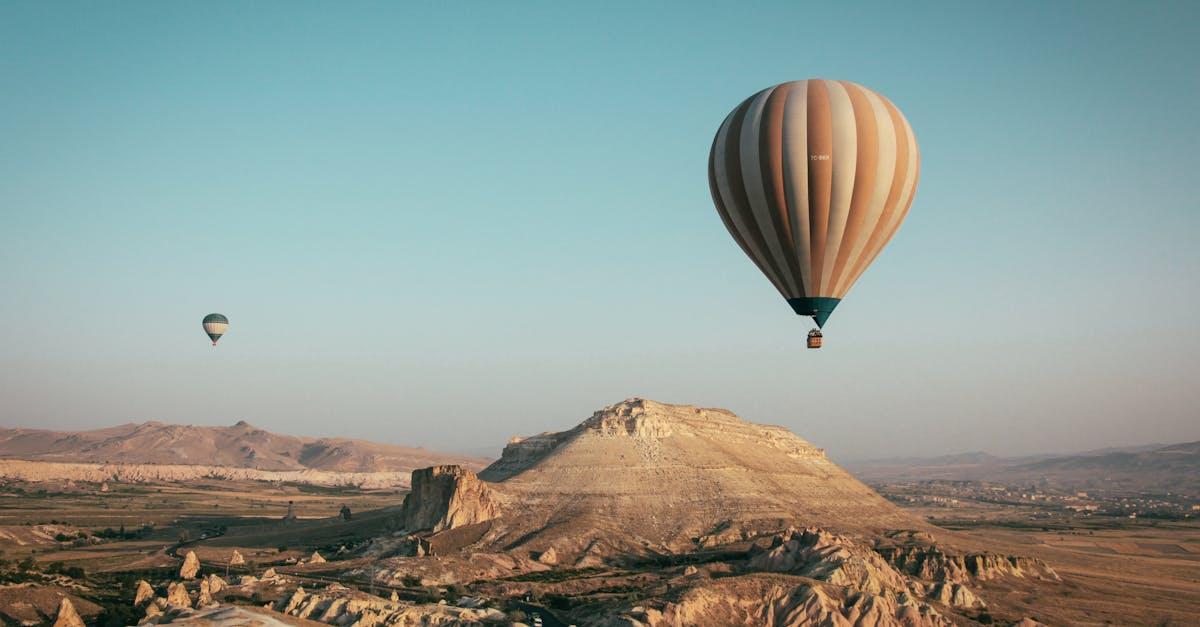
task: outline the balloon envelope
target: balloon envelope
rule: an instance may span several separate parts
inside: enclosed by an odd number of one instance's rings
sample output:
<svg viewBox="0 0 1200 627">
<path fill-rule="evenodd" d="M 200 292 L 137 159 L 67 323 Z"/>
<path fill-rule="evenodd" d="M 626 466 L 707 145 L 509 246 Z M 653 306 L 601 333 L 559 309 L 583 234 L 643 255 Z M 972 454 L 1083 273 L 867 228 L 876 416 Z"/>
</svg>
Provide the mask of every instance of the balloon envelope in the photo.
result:
<svg viewBox="0 0 1200 627">
<path fill-rule="evenodd" d="M 204 317 L 202 324 L 205 332 L 211 340 L 214 346 L 215 346 L 220 337 L 225 333 L 228 327 L 228 320 L 223 314 L 213 313 Z"/>
<path fill-rule="evenodd" d="M 715 206 L 732 237 L 799 315 L 813 316 L 819 327 L 896 232 L 907 213 L 916 189 L 919 172 L 919 154 L 915 136 L 903 115 L 889 100 L 865 87 L 846 81 L 814 79 L 784 83 L 764 90 L 742 102 L 726 118 L 715 136 L 709 158 L 709 180 Z"/>
</svg>

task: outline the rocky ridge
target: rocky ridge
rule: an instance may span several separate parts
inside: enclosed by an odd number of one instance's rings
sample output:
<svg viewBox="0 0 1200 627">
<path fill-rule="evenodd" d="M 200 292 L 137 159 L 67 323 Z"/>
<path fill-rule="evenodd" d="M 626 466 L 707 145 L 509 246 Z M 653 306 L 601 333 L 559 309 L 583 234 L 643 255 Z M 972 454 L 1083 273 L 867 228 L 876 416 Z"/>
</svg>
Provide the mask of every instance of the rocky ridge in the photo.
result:
<svg viewBox="0 0 1200 627">
<path fill-rule="evenodd" d="M 481 460 L 466 456 L 435 452 L 424 449 L 342 438 L 309 438 L 272 433 L 242 421 L 227 427 L 191 426 L 150 421 L 94 430 L 69 432 L 34 429 L 0 429 L 0 457 L 35 461 L 138 465 L 191 465 L 254 469 L 269 471 L 298 471 L 309 470 L 358 473 L 409 472 L 413 469 L 441 463 L 453 463 L 473 468 L 481 467 Z"/>
<path fill-rule="evenodd" d="M 204 465 L 152 464 L 107 464 L 52 462 L 0 459 L 0 478 L 33 482 L 62 481 L 134 483 L 185 482 L 200 479 L 216 479 L 240 481 L 290 482 L 326 486 L 349 486 L 370 489 L 409 487 L 411 471 L 367 472 L 341 472 L 317 470 L 276 471 Z"/>
</svg>

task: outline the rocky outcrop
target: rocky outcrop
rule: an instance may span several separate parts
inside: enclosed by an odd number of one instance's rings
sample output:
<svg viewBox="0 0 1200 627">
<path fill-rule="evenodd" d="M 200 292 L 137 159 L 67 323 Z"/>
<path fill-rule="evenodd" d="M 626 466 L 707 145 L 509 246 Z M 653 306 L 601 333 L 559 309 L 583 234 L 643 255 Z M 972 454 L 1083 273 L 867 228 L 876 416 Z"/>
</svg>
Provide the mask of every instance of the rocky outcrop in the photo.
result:
<svg viewBox="0 0 1200 627">
<path fill-rule="evenodd" d="M 946 582 L 938 582 L 928 592 L 927 598 L 941 604 L 960 609 L 982 609 L 986 607 L 985 603 L 970 590 L 961 584 Z"/>
<path fill-rule="evenodd" d="M 487 624 L 496 624 L 504 620 L 504 614 L 498 610 L 492 609 L 459 607 L 443 604 L 412 605 L 371 595 L 334 584 L 326 588 L 309 592 L 300 586 L 273 606 L 276 611 L 299 618 L 337 625 L 448 625 L 479 626 Z"/>
<path fill-rule="evenodd" d="M 175 582 L 169 584 L 167 593 L 166 602 L 171 607 L 184 609 L 193 607 L 189 596 L 188 591 L 183 583 Z"/>
<path fill-rule="evenodd" d="M 205 608 L 214 605 L 215 603 L 211 595 L 211 588 L 208 580 L 201 580 L 198 590 L 195 605 L 198 608 Z"/>
<path fill-rule="evenodd" d="M 412 486 L 410 494 L 404 500 L 402 518 L 404 526 L 411 531 L 428 530 L 435 532 L 487 521 L 497 517 L 500 511 L 500 502 L 489 487 L 472 472 L 460 466 L 448 465 L 414 470 L 412 474 Z"/>
<path fill-rule="evenodd" d="M 1051 567 L 1036 558 L 988 553 L 950 554 L 936 546 L 876 547 L 880 554 L 902 572 L 927 580 L 937 582 L 968 583 L 974 580 L 987 580 L 1004 577 L 1030 578 L 1053 581 L 1060 581 L 1059 576 Z"/>
<path fill-rule="evenodd" d="M 71 600 L 64 595 L 60 602 L 53 627 L 86 627 L 84 622 L 76 610 Z"/>
<path fill-rule="evenodd" d="M 245 564 L 245 560 L 243 556 L 240 552 L 235 549 L 232 554 L 228 564 L 231 566 L 239 566 Z"/>
<path fill-rule="evenodd" d="M 141 608 L 153 601 L 155 594 L 153 589 L 147 581 L 143 580 L 137 580 L 134 601 L 134 608 Z"/>
<path fill-rule="evenodd" d="M 548 565 L 558 565 L 558 560 L 557 553 L 552 546 L 545 551 L 541 552 L 536 558 L 538 562 Z"/>
<path fill-rule="evenodd" d="M 326 563 L 327 560 L 317 551 L 314 550 L 313 554 L 312 554 L 307 562 L 309 564 L 317 564 Z"/>
<path fill-rule="evenodd" d="M 863 593 L 847 594 L 793 577 L 765 575 L 747 575 L 708 581 L 687 589 L 678 598 L 659 607 L 637 606 L 609 621 L 609 625 L 668 627 L 683 625 L 757 625 L 773 627 L 808 627 L 814 625 L 838 627 L 948 627 L 953 624 L 931 607 L 904 593 L 899 595 Z"/>
<path fill-rule="evenodd" d="M 180 579 L 189 580 L 195 579 L 200 569 L 200 563 L 194 551 L 188 551 L 185 557 L 179 572 Z"/>
<path fill-rule="evenodd" d="M 206 580 L 208 584 L 210 593 L 217 594 L 228 586 L 227 582 L 215 574 L 210 574 Z"/>
<path fill-rule="evenodd" d="M 752 571 L 779 572 L 799 575 L 866 592 L 878 594 L 886 591 L 894 593 L 909 592 L 910 586 L 905 577 L 871 549 L 844 537 L 815 528 L 801 530 L 789 530 L 772 538 L 768 547 L 761 548 L 757 545 L 752 550 L 746 563 L 746 569 Z"/>
</svg>

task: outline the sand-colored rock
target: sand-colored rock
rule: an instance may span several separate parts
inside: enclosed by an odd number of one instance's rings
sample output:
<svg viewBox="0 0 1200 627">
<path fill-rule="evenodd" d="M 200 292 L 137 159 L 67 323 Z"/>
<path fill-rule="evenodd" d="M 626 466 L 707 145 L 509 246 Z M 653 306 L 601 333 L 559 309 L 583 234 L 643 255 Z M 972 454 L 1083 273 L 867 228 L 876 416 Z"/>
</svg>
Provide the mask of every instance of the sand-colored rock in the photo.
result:
<svg viewBox="0 0 1200 627">
<path fill-rule="evenodd" d="M 210 593 L 216 594 L 228 587 L 228 583 L 226 582 L 220 577 L 215 574 L 210 574 L 206 579 L 208 583 Z"/>
<path fill-rule="evenodd" d="M 179 572 L 180 579 L 188 580 L 195 579 L 199 572 L 201 565 L 194 551 L 189 550 L 186 554 Z"/>
<path fill-rule="evenodd" d="M 402 514 L 403 525 L 411 531 L 428 530 L 436 532 L 487 521 L 496 517 L 499 511 L 499 504 L 489 488 L 471 470 L 458 466 L 447 465 L 414 470 L 412 474 L 412 490 L 405 499 Z"/>
<path fill-rule="evenodd" d="M 314 550 L 307 563 L 311 564 L 315 564 L 326 563 L 326 560 L 318 551 Z"/>
<path fill-rule="evenodd" d="M 168 605 L 177 608 L 191 608 L 192 604 L 187 590 L 184 584 L 179 582 L 172 582 L 168 587 L 166 601 Z"/>
<path fill-rule="evenodd" d="M 243 556 L 236 548 L 233 552 L 229 561 L 229 565 L 234 566 L 245 565 L 245 560 Z"/>
<path fill-rule="evenodd" d="M 959 583 L 939 582 L 932 586 L 927 596 L 930 599 L 951 607 L 962 609 L 981 609 L 987 607 L 985 603 L 969 589 Z"/>
<path fill-rule="evenodd" d="M 752 550 L 745 569 L 752 571 L 780 572 L 803 576 L 877 594 L 887 591 L 896 594 L 909 591 L 909 584 L 905 577 L 873 550 L 848 538 L 810 527 L 802 531 L 790 530 L 773 538 L 769 548 Z"/>
<path fill-rule="evenodd" d="M 195 606 L 198 608 L 203 608 L 208 607 L 214 604 L 214 601 L 211 595 L 211 588 L 207 579 L 202 579 L 199 585 Z"/>
<path fill-rule="evenodd" d="M 837 533 L 871 533 L 889 529 L 934 530 L 929 524 L 899 509 L 830 461 L 823 452 L 784 428 L 747 422 L 726 410 L 673 405 L 635 398 L 603 408 L 571 430 L 511 440 L 500 459 L 479 474 L 486 489 L 472 488 L 500 504 L 496 513 L 488 502 L 469 505 L 463 497 L 455 502 L 462 510 L 487 512 L 472 519 L 494 518 L 489 532 L 472 547 L 479 550 L 527 550 L 537 554 L 553 547 L 558 563 L 586 567 L 597 565 L 616 553 L 689 552 L 699 547 L 741 542 L 797 524 L 817 525 Z M 416 521 L 430 528 L 441 521 L 437 515 L 447 502 L 445 493 L 425 495 L 415 489 L 406 502 L 406 510 L 431 513 Z"/>
<path fill-rule="evenodd" d="M 64 595 L 60 602 L 53 627 L 86 627 L 84 622 L 76 610 L 71 600 Z"/>
<path fill-rule="evenodd" d="M 134 607 L 140 608 L 153 601 L 155 594 L 153 589 L 147 581 L 143 580 L 137 580 L 134 601 Z"/>
<path fill-rule="evenodd" d="M 549 565 L 556 565 L 558 561 L 557 553 L 552 546 L 545 551 L 541 552 L 536 559 L 541 563 Z"/>
<path fill-rule="evenodd" d="M 969 583 L 973 580 L 985 581 L 1002 577 L 1030 578 L 1051 581 L 1060 581 L 1059 576 L 1050 566 L 1035 558 L 1019 556 L 1008 556 L 991 553 L 973 553 L 961 554 L 947 551 L 935 545 L 926 546 L 885 547 L 877 550 L 901 571 L 923 579 L 936 582 Z"/>
<path fill-rule="evenodd" d="M 788 576 L 759 574 L 705 581 L 684 591 L 676 600 L 657 608 L 644 606 L 617 616 L 609 625 L 644 625 L 648 627 L 674 627 L 682 625 L 757 625 L 775 627 L 807 627 L 817 625 L 835 627 L 949 627 L 953 623 L 926 604 L 920 603 L 905 594 L 842 593 L 839 589 L 806 583 L 805 579 Z"/>
<path fill-rule="evenodd" d="M 163 609 L 166 605 L 165 599 L 157 598 L 146 606 L 144 617 L 140 624 L 145 624 L 164 614 Z M 163 601 L 160 605 L 159 601 Z"/>
<path fill-rule="evenodd" d="M 385 599 L 341 586 L 330 586 L 322 590 L 309 592 L 300 587 L 274 605 L 273 610 L 295 617 L 337 625 L 455 625 L 472 626 L 498 623 L 503 620 L 504 614 L 494 609 L 457 607 L 445 604 L 433 604 L 413 605 Z"/>
</svg>

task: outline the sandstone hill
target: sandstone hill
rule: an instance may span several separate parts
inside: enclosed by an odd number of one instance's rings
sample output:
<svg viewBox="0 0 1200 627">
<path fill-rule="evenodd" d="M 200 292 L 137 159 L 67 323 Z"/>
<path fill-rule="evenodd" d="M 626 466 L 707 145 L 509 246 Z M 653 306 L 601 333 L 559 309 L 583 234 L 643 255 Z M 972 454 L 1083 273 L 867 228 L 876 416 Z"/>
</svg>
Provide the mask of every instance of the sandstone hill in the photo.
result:
<svg viewBox="0 0 1200 627">
<path fill-rule="evenodd" d="M 469 525 L 479 530 L 477 546 L 491 549 L 541 552 L 556 563 L 584 565 L 617 553 L 677 553 L 743 541 L 795 525 L 813 525 L 843 533 L 869 536 L 896 529 L 927 530 L 929 525 L 894 506 L 830 461 L 822 451 L 781 427 L 748 423 L 727 410 L 671 405 L 635 398 L 604 408 L 569 431 L 513 439 L 496 462 L 476 475 L 460 469 L 434 468 L 414 474 L 413 491 L 405 503 L 406 527 L 412 530 L 442 531 Z"/>
<path fill-rule="evenodd" d="M 20 428 L 0 429 L 0 458 L 36 461 L 102 464 L 144 464 L 254 469 L 264 471 L 320 471 L 346 473 L 408 472 L 415 468 L 441 464 L 459 464 L 469 468 L 482 468 L 483 461 L 472 457 L 435 452 L 426 449 L 339 438 L 309 438 L 271 433 L 242 421 L 227 427 L 179 425 L 151 421 L 138 424 L 131 423 L 103 429 L 70 432 Z"/>
</svg>

